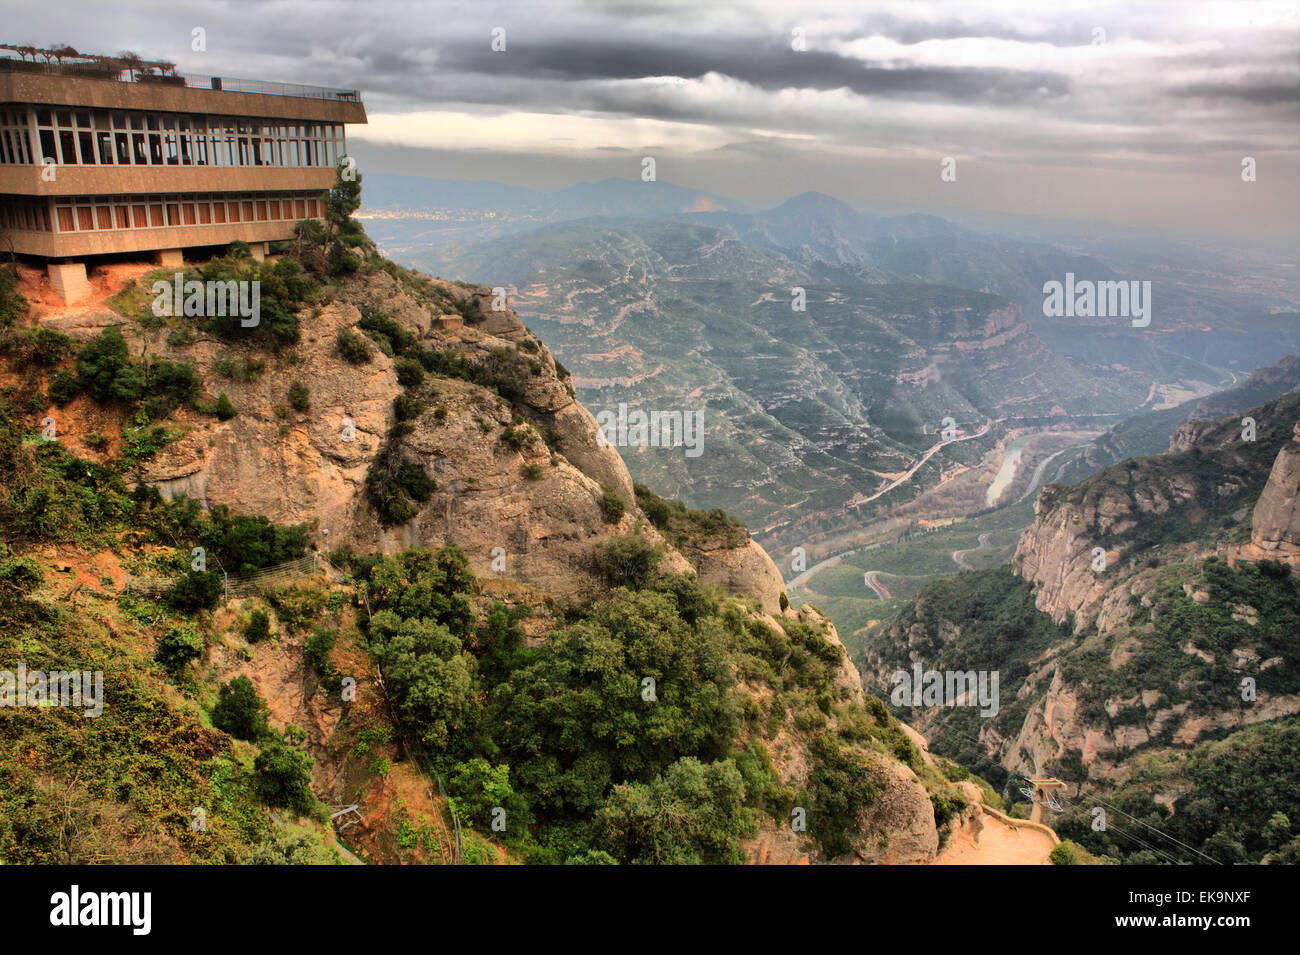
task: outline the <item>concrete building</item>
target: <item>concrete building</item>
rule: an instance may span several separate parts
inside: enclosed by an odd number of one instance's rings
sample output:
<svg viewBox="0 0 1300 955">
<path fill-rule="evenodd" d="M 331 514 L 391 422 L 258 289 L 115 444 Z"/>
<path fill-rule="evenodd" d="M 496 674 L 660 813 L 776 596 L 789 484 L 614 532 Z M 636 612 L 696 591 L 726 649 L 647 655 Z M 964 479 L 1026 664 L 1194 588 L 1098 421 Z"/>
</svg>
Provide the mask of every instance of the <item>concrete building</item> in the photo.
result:
<svg viewBox="0 0 1300 955">
<path fill-rule="evenodd" d="M 268 242 L 289 238 L 299 220 L 323 216 L 323 195 L 334 182 L 336 161 L 346 154 L 345 124 L 367 122 L 358 91 L 178 74 L 172 64 L 79 55 L 47 63 L 0 55 L 0 251 L 45 262 L 53 286 L 71 303 L 88 293 L 86 266 L 96 255 L 146 253 L 162 264 L 181 264 L 184 249 L 247 241 L 261 258 Z"/>
</svg>

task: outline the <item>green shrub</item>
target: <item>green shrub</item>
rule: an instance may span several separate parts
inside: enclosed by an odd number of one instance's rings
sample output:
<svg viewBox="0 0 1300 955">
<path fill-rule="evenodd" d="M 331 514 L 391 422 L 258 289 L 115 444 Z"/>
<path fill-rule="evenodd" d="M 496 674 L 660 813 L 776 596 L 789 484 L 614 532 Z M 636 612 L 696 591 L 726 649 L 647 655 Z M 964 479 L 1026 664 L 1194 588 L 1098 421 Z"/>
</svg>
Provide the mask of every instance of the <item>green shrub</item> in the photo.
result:
<svg viewBox="0 0 1300 955">
<path fill-rule="evenodd" d="M 532 481 L 540 480 L 544 476 L 544 471 L 541 465 L 535 464 L 526 464 L 521 467 L 521 475 L 525 480 Z"/>
<path fill-rule="evenodd" d="M 38 365 L 52 367 L 58 364 L 65 358 L 72 354 L 76 347 L 73 339 L 61 332 L 43 326 L 28 333 L 26 340 L 28 360 Z"/>
<path fill-rule="evenodd" d="M 191 611 L 209 608 L 214 605 L 223 592 L 223 576 L 215 571 L 199 571 L 189 570 L 179 579 L 167 596 L 167 603 L 180 610 Z"/>
<path fill-rule="evenodd" d="M 367 307 L 361 307 L 362 316 L 357 325 L 389 355 L 400 354 L 415 345 L 415 336 L 386 314 Z"/>
<path fill-rule="evenodd" d="M 155 658 L 173 677 L 182 674 L 190 662 L 200 657 L 205 647 L 204 641 L 201 635 L 190 626 L 172 626 L 161 639 L 155 652 Z"/>
<path fill-rule="evenodd" d="M 662 553 L 660 549 L 636 534 L 614 538 L 596 547 L 593 560 L 595 573 L 611 587 L 627 587 L 633 589 L 644 589 L 654 578 Z"/>
<path fill-rule="evenodd" d="M 411 421 L 419 417 L 424 408 L 423 402 L 404 392 L 398 394 L 393 400 L 393 405 L 395 417 L 398 422 Z"/>
<path fill-rule="evenodd" d="M 336 349 L 339 355 L 349 363 L 357 365 L 364 364 L 370 361 L 373 353 L 371 345 L 364 337 L 353 332 L 349 329 L 340 328 L 336 337 Z"/>
<path fill-rule="evenodd" d="M 600 501 L 600 507 L 604 523 L 617 524 L 623 517 L 625 510 L 625 501 L 614 491 L 607 487 L 603 489 Z"/>
<path fill-rule="evenodd" d="M 310 406 L 310 398 L 308 389 L 302 382 L 293 382 L 288 391 L 288 398 L 290 405 L 295 411 L 304 412 L 308 410 Z"/>
<path fill-rule="evenodd" d="M 752 811 L 744 805 L 746 791 L 740 774 L 731 759 L 705 765 L 691 756 L 675 763 L 648 783 L 630 782 L 617 786 L 598 813 L 595 824 L 599 839 L 616 859 L 657 864 L 740 864 L 746 860 L 741 841 L 757 832 Z"/>
<path fill-rule="evenodd" d="M 48 397 L 50 401 L 60 407 L 64 406 L 74 399 L 81 391 L 81 383 L 79 377 L 73 372 L 66 370 L 61 370 L 55 373 L 47 390 Z"/>
<path fill-rule="evenodd" d="M 251 516 L 234 514 L 227 505 L 215 505 L 208 513 L 206 523 L 195 529 L 201 544 L 208 549 L 210 556 L 214 554 L 231 574 L 245 574 L 269 566 L 288 562 L 306 556 L 310 541 L 308 524 L 287 526 L 274 524 L 261 515 Z"/>
<path fill-rule="evenodd" d="M 941 828 L 960 813 L 967 805 L 966 800 L 957 792 L 950 793 L 930 793 L 930 799 L 933 807 L 936 827 Z"/>
<path fill-rule="evenodd" d="M 1099 858 L 1082 846 L 1068 839 L 1055 846 L 1049 855 L 1049 860 L 1053 865 L 1064 866 L 1113 864 L 1114 860 L 1108 857 Z"/>
<path fill-rule="evenodd" d="M 335 849 L 324 843 L 321 833 L 313 829 L 277 823 L 272 834 L 240 858 L 240 865 L 337 865 L 344 863 Z"/>
<path fill-rule="evenodd" d="M 254 762 L 257 792 L 269 806 L 288 808 L 305 815 L 310 813 L 315 803 L 310 788 L 312 759 L 308 754 L 289 745 L 278 739 L 273 739 L 264 745 Z"/>
<path fill-rule="evenodd" d="M 436 487 L 436 483 L 426 472 L 419 462 L 402 457 L 400 451 L 390 445 L 376 457 L 367 471 L 366 486 L 367 496 L 385 527 L 410 521 L 417 511 L 416 503 L 428 501 Z"/>
<path fill-rule="evenodd" d="M 0 267 L 0 329 L 9 329 L 26 316 L 28 311 L 28 306 L 25 299 L 17 290 L 17 276 L 15 267 L 9 264 Z"/>
<path fill-rule="evenodd" d="M 506 810 L 507 824 L 524 825 L 521 817 L 527 810 L 509 784 L 509 767 L 503 764 L 493 765 L 480 756 L 454 766 L 450 779 L 453 807 L 461 820 L 486 831 L 492 823 L 495 810 L 499 807 Z"/>
<path fill-rule="evenodd" d="M 517 452 L 521 451 L 527 445 L 530 435 L 530 429 L 526 426 L 506 428 L 502 433 L 502 441 L 506 443 L 511 449 Z"/>
<path fill-rule="evenodd" d="M 119 328 L 112 326 L 105 329 L 95 338 L 85 344 L 78 355 L 76 364 L 78 377 L 82 388 L 98 402 L 117 400 L 132 402 L 140 398 L 145 388 L 144 376 L 139 365 L 131 361 L 126 342 Z"/>
<path fill-rule="evenodd" d="M 398 382 L 404 387 L 418 387 L 425 380 L 425 371 L 419 361 L 412 358 L 406 357 L 398 360 L 395 366 Z"/>
<path fill-rule="evenodd" d="M 692 509 L 677 501 L 668 501 L 655 494 L 645 485 L 635 483 L 634 488 L 637 503 L 655 527 L 677 547 L 691 546 L 709 549 L 715 547 L 735 548 L 745 546 L 750 539 L 747 527 L 720 509 L 704 510 Z"/>
<path fill-rule="evenodd" d="M 809 814 L 809 832 L 827 859 L 846 855 L 852 849 L 848 834 L 856 824 L 859 814 L 874 802 L 878 789 L 873 770 L 866 756 L 858 750 L 842 746 L 831 732 L 823 732 L 814 739 L 810 749 L 813 759 L 807 783 L 813 799 Z"/>
<path fill-rule="evenodd" d="M 239 413 L 225 392 L 219 394 L 214 407 L 214 413 L 219 420 L 224 421 L 230 420 Z"/>
<path fill-rule="evenodd" d="M 321 676 L 330 676 L 333 668 L 329 656 L 336 642 L 336 633 L 326 628 L 317 626 L 306 640 L 304 647 L 304 656 L 314 672 Z"/>
<path fill-rule="evenodd" d="M 255 742 L 268 732 L 268 717 L 266 704 L 261 698 L 251 680 L 246 676 L 240 675 L 220 687 L 217 701 L 212 712 L 212 722 L 215 727 L 237 738 Z"/>
<path fill-rule="evenodd" d="M 270 618 L 266 611 L 258 608 L 251 611 L 248 623 L 244 631 L 244 638 L 250 643 L 256 643 L 268 638 L 270 634 Z"/>
</svg>

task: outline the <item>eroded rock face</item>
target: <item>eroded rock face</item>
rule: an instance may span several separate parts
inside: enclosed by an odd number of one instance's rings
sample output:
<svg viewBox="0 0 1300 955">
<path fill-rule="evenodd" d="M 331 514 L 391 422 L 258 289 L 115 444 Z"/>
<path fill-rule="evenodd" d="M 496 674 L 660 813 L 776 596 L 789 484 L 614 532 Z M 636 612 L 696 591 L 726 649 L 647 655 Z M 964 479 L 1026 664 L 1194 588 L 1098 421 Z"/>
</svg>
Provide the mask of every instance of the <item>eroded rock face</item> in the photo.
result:
<svg viewBox="0 0 1300 955">
<path fill-rule="evenodd" d="M 447 331 L 386 272 L 349 280 L 341 297 L 301 323 L 301 342 L 284 356 L 266 356 L 267 368 L 255 381 L 221 379 L 213 364 L 232 350 L 215 341 L 204 341 L 185 349 L 169 349 L 159 333 L 149 349 L 197 362 L 210 392 L 225 391 L 240 413 L 228 422 L 190 414 L 188 433 L 147 464 L 141 477 L 172 497 L 183 495 L 286 523 L 316 522 L 316 544 L 326 550 L 346 543 L 358 551 L 396 552 L 417 547 L 461 546 L 477 575 L 507 576 L 557 594 L 572 595 L 591 585 L 591 555 L 597 542 L 636 531 L 664 548 L 663 571 L 696 570 L 704 580 L 757 601 L 767 613 L 780 613 L 781 577 L 768 555 L 750 539 L 741 547 L 696 550 L 685 556 L 663 540 L 636 505 L 632 479 L 616 448 L 600 441 L 594 416 L 575 399 L 572 384 L 558 375 L 553 358 L 511 310 L 491 311 L 491 296 L 473 289 L 487 318 L 480 323 Z M 401 439 L 401 457 L 421 464 L 438 488 L 408 523 L 384 528 L 365 495 L 366 474 L 397 425 L 393 402 L 402 393 L 393 359 L 376 348 L 369 363 L 349 365 L 335 354 L 336 335 L 360 321 L 363 309 L 380 309 L 428 345 L 478 362 L 508 352 L 519 393 L 515 406 L 486 387 L 453 379 L 438 379 L 438 393 Z M 616 525 L 603 520 L 599 501 L 606 488 L 621 496 L 627 508 Z M 300 413 L 288 408 L 287 390 L 296 381 L 308 386 L 311 408 Z M 510 440 L 511 431 L 525 435 L 522 443 Z M 527 423 L 512 421 L 521 408 Z"/>
<path fill-rule="evenodd" d="M 1272 468 L 1268 481 L 1252 513 L 1252 531 L 1251 542 L 1241 555 L 1251 559 L 1273 559 L 1300 566 L 1300 421 L 1295 426 L 1293 439 L 1281 449 Z"/>
<path fill-rule="evenodd" d="M 808 839 L 795 834 L 789 825 L 781 826 L 764 819 L 758 835 L 746 845 L 751 862 L 778 864 L 910 864 L 931 862 L 937 855 L 940 841 L 928 789 L 907 765 L 874 751 L 866 754 L 878 794 L 853 823 L 848 835 L 850 851 L 834 859 L 822 857 Z M 768 743 L 775 769 L 782 783 L 798 791 L 807 789 L 812 762 L 805 735 L 795 731 L 788 721 Z M 842 700 L 860 700 L 864 697 L 860 675 L 845 651 L 833 685 Z M 829 642 L 844 650 L 834 624 L 808 604 L 798 611 L 788 611 L 785 618 L 820 628 Z M 924 759 L 929 760 L 924 739 L 908 727 L 903 731 L 919 740 Z M 768 617 L 769 625 L 781 627 L 781 618 Z M 756 692 L 760 699 L 767 691 Z"/>
<path fill-rule="evenodd" d="M 189 432 L 148 463 L 141 477 L 170 496 L 185 495 L 285 523 L 316 522 L 316 544 L 326 550 L 346 543 L 359 551 L 395 552 L 418 547 L 461 546 L 479 576 L 508 576 L 559 595 L 575 594 L 591 583 L 590 558 L 597 542 L 635 530 L 664 547 L 662 570 L 679 572 L 693 569 L 683 556 L 663 541 L 636 506 L 631 479 L 616 449 L 598 442 L 594 418 L 575 400 L 572 387 L 559 377 L 549 351 L 529 334 L 513 311 L 490 312 L 491 297 L 475 291 L 487 318 L 482 323 L 447 332 L 389 276 L 381 272 L 348 281 L 342 296 L 302 322 L 302 341 L 284 356 L 266 356 L 267 368 L 255 381 L 221 380 L 213 364 L 229 350 L 217 342 L 202 342 L 176 355 L 198 362 L 209 391 L 225 391 L 240 414 L 226 423 L 191 415 Z M 401 457 L 419 463 L 438 487 L 408 523 L 384 528 L 365 495 L 365 476 L 397 424 L 393 402 L 401 393 L 394 360 L 376 348 L 369 362 L 350 366 L 334 352 L 338 330 L 356 326 L 363 308 L 379 308 L 427 345 L 473 360 L 508 352 L 521 392 L 515 407 L 488 388 L 460 380 L 438 379 L 438 392 L 401 440 Z M 625 499 L 625 515 L 616 525 L 604 521 L 599 502 L 606 487 Z M 308 386 L 310 409 L 299 413 L 288 408 L 287 390 L 296 381 Z M 744 591 L 772 607 L 777 599 L 764 580 Z M 513 421 L 521 406 L 526 421 Z M 154 341 L 154 353 L 169 349 Z"/>
<path fill-rule="evenodd" d="M 1013 560 L 1018 573 L 1034 585 L 1036 606 L 1059 623 L 1073 613 L 1077 632 L 1087 628 L 1104 612 L 1113 626 L 1127 616 L 1126 594 L 1118 598 L 1114 592 L 1133 571 L 1118 564 L 1131 555 L 1134 533 L 1154 519 L 1193 524 L 1212 510 L 1205 502 L 1241 499 L 1244 518 L 1252 489 L 1260 489 L 1264 465 L 1257 455 L 1267 426 L 1274 448 L 1294 419 L 1294 401 L 1277 400 L 1260 410 L 1259 443 L 1243 441 L 1240 415 L 1212 421 L 1191 420 L 1179 428 L 1171 440 L 1170 452 L 1188 455 L 1171 463 L 1161 456 L 1124 461 L 1069 489 L 1052 485 L 1042 490 L 1035 506 L 1036 520 L 1022 535 Z M 1300 440 L 1293 439 L 1282 445 L 1254 509 L 1252 543 L 1238 552 L 1243 558 L 1300 561 L 1300 514 L 1296 500 L 1300 485 Z"/>
<path fill-rule="evenodd" d="M 898 762 L 886 762 L 881 765 L 883 787 L 852 836 L 852 854 L 856 861 L 881 864 L 918 864 L 933 861 L 939 850 L 939 837 L 935 822 L 933 806 L 927 791 L 910 768 Z"/>
<path fill-rule="evenodd" d="M 784 591 L 784 582 L 774 562 L 764 549 L 751 539 L 742 546 L 734 548 L 723 547 L 708 549 L 685 548 L 684 553 L 693 564 L 704 581 L 720 586 L 724 591 L 749 597 L 759 602 L 765 612 L 771 614 L 781 614 L 780 598 Z"/>
</svg>

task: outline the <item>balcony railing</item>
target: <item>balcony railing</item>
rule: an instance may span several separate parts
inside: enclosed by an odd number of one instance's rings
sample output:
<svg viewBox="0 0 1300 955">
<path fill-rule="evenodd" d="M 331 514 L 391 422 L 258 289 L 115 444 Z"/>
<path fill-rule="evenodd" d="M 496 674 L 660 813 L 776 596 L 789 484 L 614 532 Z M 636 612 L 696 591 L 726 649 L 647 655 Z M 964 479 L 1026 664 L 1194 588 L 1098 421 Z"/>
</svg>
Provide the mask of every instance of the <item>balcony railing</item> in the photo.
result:
<svg viewBox="0 0 1300 955">
<path fill-rule="evenodd" d="M 170 86 L 181 86 L 189 88 L 337 101 L 360 102 L 359 90 L 354 89 L 341 89 L 236 78 L 177 73 L 163 73 L 125 69 L 117 70 L 96 64 L 80 63 L 59 64 L 36 62 L 9 57 L 0 57 L 0 72 L 40 73 L 73 77 L 100 79 L 121 82 Z"/>
</svg>

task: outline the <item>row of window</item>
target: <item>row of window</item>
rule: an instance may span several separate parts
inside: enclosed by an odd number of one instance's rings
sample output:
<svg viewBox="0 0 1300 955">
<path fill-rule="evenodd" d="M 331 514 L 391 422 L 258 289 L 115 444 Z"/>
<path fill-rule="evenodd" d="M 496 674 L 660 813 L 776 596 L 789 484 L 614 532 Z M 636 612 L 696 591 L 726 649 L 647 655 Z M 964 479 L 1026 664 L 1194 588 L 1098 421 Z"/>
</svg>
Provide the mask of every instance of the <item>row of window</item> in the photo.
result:
<svg viewBox="0 0 1300 955">
<path fill-rule="evenodd" d="M 27 111 L 19 109 L 0 110 L 0 164 L 30 164 L 52 159 L 60 165 L 213 166 L 333 167 L 346 151 L 342 124 L 293 124 L 228 117 L 125 113 L 89 110 L 54 110 L 42 108 L 35 110 L 37 142 L 32 143 Z"/>
<path fill-rule="evenodd" d="M 0 203 L 0 230 L 33 231 L 52 232 L 51 221 L 50 204 L 48 200 L 28 199 L 7 199 Z"/>
<path fill-rule="evenodd" d="M 294 193 L 208 194 L 73 197 L 50 200 L 7 200 L 0 205 L 0 226 L 19 230 L 67 233 L 286 220 L 294 221 L 322 217 L 323 205 L 320 193 Z"/>
</svg>

